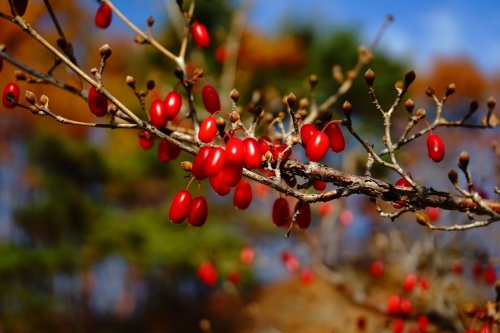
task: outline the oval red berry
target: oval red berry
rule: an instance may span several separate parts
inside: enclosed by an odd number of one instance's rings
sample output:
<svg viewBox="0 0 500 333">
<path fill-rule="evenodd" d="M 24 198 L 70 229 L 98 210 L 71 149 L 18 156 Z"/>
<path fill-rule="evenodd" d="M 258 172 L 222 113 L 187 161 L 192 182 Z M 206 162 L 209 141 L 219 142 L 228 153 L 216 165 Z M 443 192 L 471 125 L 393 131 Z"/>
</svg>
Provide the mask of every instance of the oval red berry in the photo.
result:
<svg viewBox="0 0 500 333">
<path fill-rule="evenodd" d="M 10 108 L 15 108 L 15 103 L 19 102 L 20 90 L 19 86 L 15 83 L 8 83 L 4 89 L 2 98 L 3 104 L 5 107 Z"/>
<path fill-rule="evenodd" d="M 437 163 L 443 160 L 445 155 L 445 148 L 444 144 L 442 140 L 439 136 L 435 134 L 432 134 L 428 136 L 426 143 L 427 145 L 428 155 L 430 159 Z"/>
<path fill-rule="evenodd" d="M 208 209 L 206 199 L 202 196 L 198 196 L 192 200 L 189 211 L 188 216 L 188 221 L 190 225 L 196 227 L 200 227 L 205 224 L 208 214 Z"/>
<path fill-rule="evenodd" d="M 219 95 L 217 91 L 213 86 L 209 85 L 205 85 L 202 89 L 202 101 L 204 105 L 204 106 L 208 112 L 213 114 L 215 112 L 220 110 L 221 109 L 220 104 L 220 100 Z"/>
<path fill-rule="evenodd" d="M 180 223 L 185 220 L 188 215 L 189 214 L 192 200 L 191 194 L 187 190 L 182 190 L 177 193 L 175 197 L 171 204 L 169 212 L 169 218 L 171 222 L 176 223 Z"/>
<path fill-rule="evenodd" d="M 205 26 L 202 24 L 198 22 L 194 22 L 191 28 L 192 35 L 195 42 L 197 46 L 201 48 L 205 48 L 209 46 L 210 42 L 210 36 Z"/>
<path fill-rule="evenodd" d="M 152 134 L 146 131 L 143 130 L 139 132 L 139 143 L 140 147 L 144 150 L 148 150 L 149 149 L 153 146 L 155 138 L 154 137 Z"/>
<path fill-rule="evenodd" d="M 289 205 L 288 200 L 282 197 L 280 197 L 275 200 L 273 204 L 272 211 L 272 219 L 273 223 L 279 227 L 280 227 L 284 226 L 288 224 L 290 220 L 290 209 Z"/>
<path fill-rule="evenodd" d="M 167 115 L 167 114 L 164 103 L 160 100 L 158 99 L 154 99 L 150 106 L 149 112 L 151 124 L 155 127 L 159 129 L 164 128 L 166 125 L 168 120 Z"/>
<path fill-rule="evenodd" d="M 101 4 L 96 13 L 95 18 L 95 25 L 99 28 L 103 29 L 107 28 L 110 24 L 112 19 L 112 11 L 110 7 L 106 4 Z"/>
<path fill-rule="evenodd" d="M 172 92 L 168 93 L 164 101 L 165 111 L 167 115 L 167 119 L 170 120 L 174 119 L 176 117 L 180 110 L 182 105 L 182 98 L 180 94 L 176 91 L 170 91 Z"/>
<path fill-rule="evenodd" d="M 329 146 L 329 140 L 326 134 L 322 132 L 318 131 L 318 132 L 312 134 L 308 140 L 306 144 L 305 150 L 306 154 L 310 161 L 317 162 L 324 158 L 328 150 Z"/>
<path fill-rule="evenodd" d="M 217 134 L 217 131 L 216 120 L 211 116 L 205 119 L 201 124 L 199 129 L 198 136 L 199 140 L 204 143 L 209 143 L 215 138 Z"/>
<path fill-rule="evenodd" d="M 243 140 L 244 154 L 244 160 L 243 160 L 245 167 L 250 169 L 255 168 L 260 168 L 262 161 L 262 154 L 260 150 L 258 142 L 253 138 L 248 137 Z"/>
<path fill-rule="evenodd" d="M 327 125 L 325 129 L 325 133 L 328 137 L 331 150 L 338 153 L 339 152 L 343 151 L 345 147 L 345 140 L 342 132 L 340 128 L 337 124 L 332 122 Z"/>
<path fill-rule="evenodd" d="M 181 149 L 177 146 L 167 141 L 160 141 L 158 148 L 158 158 L 160 162 L 165 163 L 174 160 L 180 155 L 181 151 Z"/>
<path fill-rule="evenodd" d="M 233 204 L 238 208 L 242 210 L 248 208 L 251 203 L 252 199 L 252 190 L 251 186 L 248 182 L 244 181 L 241 181 L 237 186 L 235 190 Z"/>
<path fill-rule="evenodd" d="M 107 114 L 108 104 L 108 99 L 103 93 L 99 92 L 93 86 L 89 89 L 88 98 L 88 103 L 90 111 L 96 116 L 98 117 L 102 117 L 106 115 Z"/>
</svg>

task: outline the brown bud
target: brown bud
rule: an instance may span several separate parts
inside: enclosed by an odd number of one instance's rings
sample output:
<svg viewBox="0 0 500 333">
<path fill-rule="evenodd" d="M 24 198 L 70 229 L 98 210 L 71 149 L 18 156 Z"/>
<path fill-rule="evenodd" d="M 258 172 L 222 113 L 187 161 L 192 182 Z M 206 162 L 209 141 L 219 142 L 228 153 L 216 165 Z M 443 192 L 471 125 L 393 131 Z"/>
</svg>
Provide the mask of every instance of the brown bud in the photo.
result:
<svg viewBox="0 0 500 333">
<path fill-rule="evenodd" d="M 278 118 L 282 120 L 285 118 L 285 113 L 281 111 L 278 113 Z"/>
<path fill-rule="evenodd" d="M 426 93 L 427 96 L 431 97 L 435 95 L 435 92 L 433 88 L 432 87 L 428 87 L 425 93 Z"/>
<path fill-rule="evenodd" d="M 299 137 L 293 137 L 292 140 L 292 144 L 298 144 L 300 141 Z"/>
<path fill-rule="evenodd" d="M 343 110 L 345 116 L 349 119 L 351 115 L 352 111 L 352 105 L 349 101 L 345 100 L 342 106 L 342 110 Z"/>
<path fill-rule="evenodd" d="M 263 117 L 264 122 L 268 124 L 272 122 L 274 118 L 274 116 L 270 113 L 268 112 L 264 114 L 264 119 Z"/>
<path fill-rule="evenodd" d="M 409 99 L 405 102 L 404 106 L 407 111 L 407 112 L 411 114 L 413 111 L 415 106 L 415 102 L 411 99 Z"/>
<path fill-rule="evenodd" d="M 140 35 L 136 35 L 134 38 L 134 42 L 138 44 L 142 44 L 144 41 L 144 40 Z"/>
<path fill-rule="evenodd" d="M 151 16 L 149 16 L 147 22 L 148 27 L 152 27 L 154 25 L 155 21 L 153 17 Z"/>
<path fill-rule="evenodd" d="M 41 105 L 46 106 L 47 106 L 49 102 L 49 98 L 45 95 L 43 95 L 40 97 L 40 101 Z"/>
<path fill-rule="evenodd" d="M 416 112 L 416 117 L 419 119 L 421 119 L 425 117 L 426 115 L 426 110 L 423 108 L 419 108 Z"/>
<path fill-rule="evenodd" d="M 109 103 L 108 106 L 108 113 L 116 113 L 118 112 L 118 108 L 115 104 Z"/>
<path fill-rule="evenodd" d="M 273 157 L 272 153 L 269 151 L 267 151 L 264 156 L 265 158 L 265 160 L 271 160 Z"/>
<path fill-rule="evenodd" d="M 445 94 L 447 96 L 449 96 L 456 92 L 456 87 L 454 83 L 451 83 L 447 86 Z"/>
<path fill-rule="evenodd" d="M 454 185 L 458 183 L 458 175 L 456 171 L 457 170 L 451 169 L 450 170 L 448 173 L 448 177 L 449 179 Z"/>
<path fill-rule="evenodd" d="M 466 303 L 463 307 L 463 311 L 466 316 L 471 318 L 476 316 L 477 312 L 477 305 L 473 303 Z"/>
<path fill-rule="evenodd" d="M 129 75 L 127 75 L 125 80 L 127 85 L 133 89 L 135 90 L 136 86 L 136 83 L 135 78 Z"/>
<path fill-rule="evenodd" d="M 318 83 L 318 79 L 317 75 L 313 74 L 309 76 L 309 84 L 312 90 L 313 89 L 314 89 Z"/>
<path fill-rule="evenodd" d="M 109 45 L 107 44 L 103 44 L 99 49 L 100 55 L 104 60 L 110 57 L 112 53 L 112 51 Z"/>
<path fill-rule="evenodd" d="M 404 86 L 407 88 L 413 83 L 416 77 L 415 71 L 413 70 L 411 70 L 405 73 L 404 83 Z"/>
<path fill-rule="evenodd" d="M 146 84 L 147 91 L 148 90 L 153 90 L 155 87 L 155 81 L 153 80 L 148 80 Z"/>
<path fill-rule="evenodd" d="M 404 82 L 399 80 L 395 82 L 395 88 L 400 94 L 404 87 Z"/>
<path fill-rule="evenodd" d="M 239 93 L 238 90 L 234 89 L 232 89 L 230 93 L 230 97 L 233 102 L 236 103 L 238 102 L 240 95 L 239 97 Z"/>
<path fill-rule="evenodd" d="M 416 213 L 416 222 L 421 225 L 425 226 L 429 226 L 430 224 L 430 220 L 428 216 L 426 214 L 422 213 Z"/>
<path fill-rule="evenodd" d="M 299 100 L 299 109 L 305 109 L 309 106 L 309 102 L 307 98 L 303 98 Z"/>
<path fill-rule="evenodd" d="M 496 105 L 496 99 L 494 97 L 490 96 L 487 100 L 487 107 L 490 109 L 494 109 Z"/>
<path fill-rule="evenodd" d="M 298 114 L 303 120 L 307 115 L 308 113 L 306 109 L 305 108 L 303 109 L 299 109 Z"/>
<path fill-rule="evenodd" d="M 182 161 L 181 164 L 181 168 L 186 171 L 190 172 L 192 169 L 192 162 L 188 161 Z"/>
<path fill-rule="evenodd" d="M 14 72 L 15 78 L 16 80 L 21 81 L 25 81 L 27 78 L 24 72 L 20 71 L 21 70 L 17 70 Z"/>
<path fill-rule="evenodd" d="M 346 74 L 347 74 L 347 79 L 352 81 L 353 80 L 355 79 L 357 74 L 356 75 L 356 71 L 352 70 L 348 70 Z"/>
<path fill-rule="evenodd" d="M 343 74 L 342 69 L 340 65 L 334 65 L 332 68 L 332 75 L 335 81 L 336 81 L 339 83 L 343 83 L 345 79 Z"/>
<path fill-rule="evenodd" d="M 368 86 L 372 86 L 375 79 L 375 73 L 370 69 L 368 69 L 365 73 L 364 78 L 365 76 L 365 80 Z"/>
<path fill-rule="evenodd" d="M 226 121 L 221 117 L 217 117 L 216 120 L 216 126 L 219 131 L 223 132 L 225 128 L 226 124 Z"/>
<path fill-rule="evenodd" d="M 36 102 L 36 97 L 34 93 L 30 91 L 27 90 L 25 93 L 25 99 L 29 104 L 34 105 Z"/>
<path fill-rule="evenodd" d="M 389 22 L 393 22 L 394 20 L 394 16 L 392 15 L 388 15 L 386 18 L 387 21 Z"/>
<path fill-rule="evenodd" d="M 462 151 L 459 156 L 457 164 L 459 168 L 465 172 L 466 172 L 469 162 L 470 158 L 468 152 L 464 151 Z"/>
<path fill-rule="evenodd" d="M 233 110 L 230 114 L 229 119 L 231 123 L 235 123 L 239 121 L 240 120 L 240 116 L 238 112 L 234 111 Z"/>
<path fill-rule="evenodd" d="M 292 93 L 291 93 L 287 96 L 286 101 L 287 103 L 290 108 L 294 108 L 297 102 L 297 100 L 296 96 Z"/>
</svg>

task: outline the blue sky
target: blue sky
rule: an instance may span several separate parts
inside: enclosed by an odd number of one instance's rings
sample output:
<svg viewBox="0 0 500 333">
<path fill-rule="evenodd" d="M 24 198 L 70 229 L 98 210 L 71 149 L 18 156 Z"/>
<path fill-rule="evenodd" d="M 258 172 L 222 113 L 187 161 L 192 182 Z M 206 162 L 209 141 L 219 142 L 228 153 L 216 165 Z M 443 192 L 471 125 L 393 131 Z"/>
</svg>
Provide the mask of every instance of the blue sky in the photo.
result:
<svg viewBox="0 0 500 333">
<path fill-rule="evenodd" d="M 364 43 L 368 44 L 373 38 L 381 23 L 388 14 L 394 15 L 395 20 L 382 39 L 380 47 L 410 60 L 412 65 L 418 69 L 425 68 L 435 56 L 463 55 L 473 59 L 485 73 L 500 72 L 500 0 L 490 0 L 474 1 L 468 0 L 430 0 L 412 1 L 378 0 L 374 1 L 356 0 L 254 0 L 250 16 L 249 25 L 262 31 L 274 33 L 279 32 L 281 25 L 284 21 L 307 22 L 311 20 L 318 29 L 333 29 L 340 26 L 355 26 L 361 34 Z M 147 0 L 148 6 L 143 6 L 147 1 L 135 0 L 115 1 L 115 3 L 138 24 L 144 22 L 151 13 L 158 19 L 165 18 L 166 2 L 175 0 Z M 232 0 L 236 3 L 243 0 Z"/>
</svg>

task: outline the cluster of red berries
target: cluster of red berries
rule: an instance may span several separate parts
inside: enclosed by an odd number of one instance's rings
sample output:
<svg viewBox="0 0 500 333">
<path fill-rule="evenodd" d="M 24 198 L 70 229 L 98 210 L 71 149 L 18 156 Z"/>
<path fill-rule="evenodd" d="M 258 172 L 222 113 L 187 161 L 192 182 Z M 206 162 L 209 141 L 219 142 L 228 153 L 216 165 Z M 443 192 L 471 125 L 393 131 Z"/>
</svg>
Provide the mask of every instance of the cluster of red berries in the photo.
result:
<svg viewBox="0 0 500 333">
<path fill-rule="evenodd" d="M 344 150 L 345 146 L 345 141 L 342 133 L 338 125 L 334 122 L 330 122 L 324 126 L 323 130 L 319 131 L 316 127 L 310 124 L 303 124 L 300 130 L 301 141 L 304 147 L 306 155 L 310 161 L 317 162 L 324 158 L 329 148 L 334 152 L 340 152 Z"/>
</svg>

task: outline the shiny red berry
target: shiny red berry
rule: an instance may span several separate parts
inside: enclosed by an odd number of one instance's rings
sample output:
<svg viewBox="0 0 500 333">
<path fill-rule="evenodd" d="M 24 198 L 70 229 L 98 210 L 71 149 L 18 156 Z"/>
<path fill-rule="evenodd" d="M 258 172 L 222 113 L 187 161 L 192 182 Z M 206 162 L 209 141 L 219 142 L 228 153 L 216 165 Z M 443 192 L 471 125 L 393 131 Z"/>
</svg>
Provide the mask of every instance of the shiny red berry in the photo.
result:
<svg viewBox="0 0 500 333">
<path fill-rule="evenodd" d="M 2 98 L 3 104 L 5 107 L 10 108 L 14 108 L 16 103 L 19 101 L 20 89 L 17 83 L 8 83 L 4 89 Z"/>
<path fill-rule="evenodd" d="M 204 105 L 204 106 L 208 112 L 213 114 L 215 112 L 220 110 L 221 109 L 220 104 L 220 100 L 219 95 L 217 91 L 213 86 L 209 85 L 205 85 L 202 89 L 202 101 Z"/>
<path fill-rule="evenodd" d="M 394 315 L 398 313 L 400 308 L 401 299 L 400 296 L 393 294 L 394 295 L 390 295 L 387 300 L 387 305 L 386 310 L 388 315 Z"/>
<path fill-rule="evenodd" d="M 169 214 L 169 218 L 171 222 L 176 223 L 180 223 L 184 221 L 189 214 L 192 201 L 192 197 L 190 193 L 186 190 L 182 190 L 177 193 L 172 202 L 170 207 Z"/>
<path fill-rule="evenodd" d="M 95 18 L 95 25 L 99 28 L 103 29 L 107 28 L 110 24 L 112 19 L 112 11 L 110 7 L 106 4 L 101 4 L 96 13 Z"/>
<path fill-rule="evenodd" d="M 244 164 L 246 168 L 251 169 L 256 168 L 260 168 L 262 161 L 262 154 L 259 148 L 258 142 L 254 138 L 248 137 L 243 140 L 244 152 Z"/>
<path fill-rule="evenodd" d="M 303 203 L 301 207 L 298 215 L 296 220 L 296 224 L 302 229 L 304 229 L 308 228 L 311 223 L 311 211 L 310 204 L 308 203 Z M 299 202 L 295 206 L 295 211 L 297 210 Z"/>
<path fill-rule="evenodd" d="M 223 196 L 227 195 L 230 191 L 231 189 L 229 185 L 227 185 L 224 179 L 224 173 L 221 171 L 216 174 L 213 174 L 209 176 L 209 181 L 212 188 L 219 196 Z"/>
<path fill-rule="evenodd" d="M 397 180 L 394 186 L 399 189 L 411 189 L 412 186 L 411 185 L 405 178 L 399 178 L 401 179 Z M 403 200 L 397 200 L 393 205 L 394 208 L 398 209 L 405 205 L 407 201 Z"/>
<path fill-rule="evenodd" d="M 155 139 L 155 137 L 150 133 L 146 131 L 142 130 L 141 130 L 138 135 L 139 137 L 139 143 L 140 147 L 144 150 L 148 150 L 149 149 L 153 146 Z"/>
<path fill-rule="evenodd" d="M 88 98 L 88 103 L 90 111 L 96 116 L 98 117 L 102 117 L 106 115 L 107 114 L 108 104 L 108 99 L 103 93 L 99 92 L 93 86 L 89 89 Z"/>
<path fill-rule="evenodd" d="M 188 216 L 188 221 L 190 225 L 196 227 L 200 227 L 205 224 L 208 214 L 208 208 L 206 200 L 203 196 L 198 196 L 192 200 L 189 211 Z"/>
<path fill-rule="evenodd" d="M 252 201 L 252 190 L 251 186 L 248 182 L 244 181 L 241 181 L 236 187 L 234 194 L 233 202 L 236 207 L 242 210 L 244 210 L 249 207 Z"/>
<path fill-rule="evenodd" d="M 327 125 L 324 130 L 325 134 L 328 136 L 329 140 L 330 149 L 335 152 L 340 152 L 344 150 L 345 146 L 345 141 L 344 137 L 340 128 L 337 124 L 332 122 Z"/>
<path fill-rule="evenodd" d="M 273 143 L 270 147 L 270 151 L 272 155 L 274 161 L 278 161 L 280 154 L 282 155 L 281 159 L 283 163 L 284 162 L 287 161 L 291 154 L 291 151 L 286 144 Z"/>
<path fill-rule="evenodd" d="M 27 7 L 28 1 L 29 0 L 13 0 L 13 3 L 16 11 L 19 16 L 23 16 L 25 13 Z M 15 13 L 13 9 L 11 8 L 12 15 L 15 15 Z"/>
<path fill-rule="evenodd" d="M 151 124 L 156 128 L 160 129 L 165 127 L 167 123 L 168 119 L 167 114 L 164 103 L 160 100 L 158 99 L 154 99 L 150 106 L 149 113 Z"/>
<path fill-rule="evenodd" d="M 300 130 L 300 134 L 302 142 L 305 145 L 307 145 L 307 141 L 315 134 L 318 132 L 318 129 L 312 125 L 310 124 L 303 124 Z"/>
<path fill-rule="evenodd" d="M 272 220 L 275 225 L 279 227 L 281 227 L 287 225 L 290 221 L 290 209 L 289 204 L 287 199 L 282 197 L 279 197 L 274 201 L 272 209 Z"/>
<path fill-rule="evenodd" d="M 205 26 L 202 24 L 198 22 L 194 22 L 191 28 L 193 38 L 196 44 L 199 48 L 205 48 L 209 46 L 210 42 L 210 36 Z"/>
<path fill-rule="evenodd" d="M 181 149 L 177 146 L 167 141 L 160 141 L 158 148 L 158 158 L 160 162 L 165 163 L 174 160 L 180 155 L 181 151 Z"/>
<path fill-rule="evenodd" d="M 215 147 L 215 148 L 211 148 L 206 160 L 205 161 L 204 166 L 205 170 L 205 174 L 209 176 L 212 175 L 218 174 L 222 169 L 225 163 L 226 157 L 226 153 L 223 147 Z"/>
<path fill-rule="evenodd" d="M 216 120 L 211 116 L 209 116 L 202 122 L 199 129 L 198 136 L 199 140 L 204 143 L 210 143 L 217 135 L 217 131 Z"/>
<path fill-rule="evenodd" d="M 322 191 L 326 189 L 326 182 L 318 180 L 314 180 L 313 182 L 313 186 L 315 190 L 320 191 Z"/>
<path fill-rule="evenodd" d="M 405 322 L 404 320 L 400 318 L 396 318 L 393 322 L 392 324 L 392 328 L 391 329 L 392 333 L 403 333 L 405 324 Z"/>
<path fill-rule="evenodd" d="M 167 94 L 167 95 L 164 101 L 165 110 L 167 117 L 168 120 L 171 120 L 175 118 L 179 112 L 182 106 L 182 98 L 180 94 L 176 91 L 172 91 Z"/>
<path fill-rule="evenodd" d="M 226 162 L 221 172 L 222 172 L 222 176 L 226 184 L 231 187 L 235 186 L 240 182 L 242 175 L 242 171 L 243 169 L 242 164 L 234 163 L 228 163 L 226 159 Z"/>
<path fill-rule="evenodd" d="M 206 172 L 205 165 L 206 161 L 208 157 L 211 152 L 212 148 L 205 146 L 200 149 L 193 160 L 191 172 L 194 178 L 198 180 L 202 180 L 208 176 Z"/>
<path fill-rule="evenodd" d="M 384 266 L 382 261 L 378 260 L 373 260 L 370 266 L 370 275 L 375 278 L 379 278 L 383 274 L 384 270 Z"/>
<path fill-rule="evenodd" d="M 263 155 L 265 155 L 269 150 L 270 152 L 270 145 L 271 141 L 267 136 L 263 136 L 258 139 L 259 148 L 262 154 Z"/>
<path fill-rule="evenodd" d="M 414 273 L 409 273 L 405 278 L 404 282 L 403 283 L 403 289 L 407 292 L 409 293 L 412 292 L 418 281 L 418 278 L 416 274 Z"/>
<path fill-rule="evenodd" d="M 306 143 L 305 152 L 310 161 L 317 162 L 321 160 L 326 154 L 328 150 L 329 146 L 329 140 L 326 134 L 322 132 L 318 131 L 315 133 L 313 133 Z"/>
<path fill-rule="evenodd" d="M 245 156 L 244 146 L 242 140 L 236 137 L 231 137 L 226 143 L 226 153 L 227 151 L 226 157 L 228 162 L 231 163 L 239 164 L 243 163 Z"/>
<path fill-rule="evenodd" d="M 410 301 L 407 298 L 401 297 L 399 312 L 404 315 L 408 315 L 407 316 L 411 315 L 412 310 L 412 306 Z"/>
<path fill-rule="evenodd" d="M 427 145 L 428 155 L 430 159 L 437 163 L 438 162 L 442 161 L 445 155 L 445 148 L 444 144 L 442 140 L 439 136 L 435 134 L 432 134 L 428 136 L 426 141 Z"/>
</svg>

